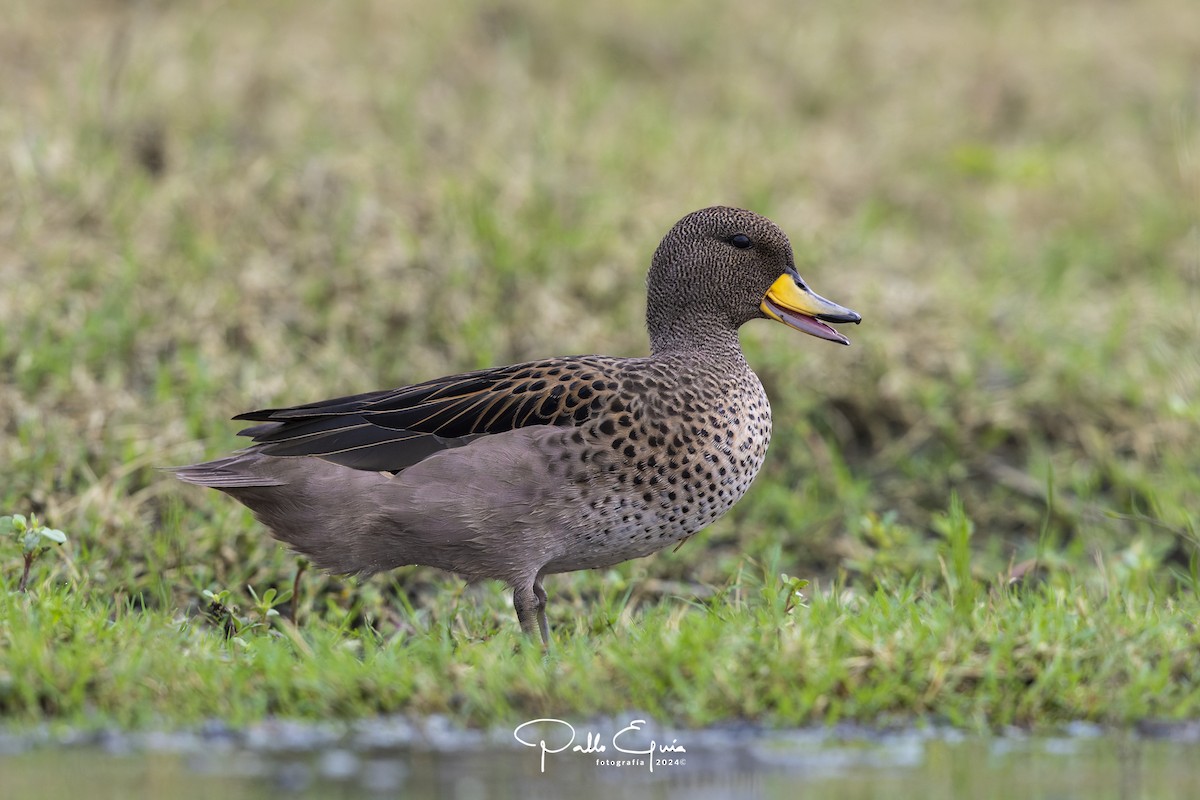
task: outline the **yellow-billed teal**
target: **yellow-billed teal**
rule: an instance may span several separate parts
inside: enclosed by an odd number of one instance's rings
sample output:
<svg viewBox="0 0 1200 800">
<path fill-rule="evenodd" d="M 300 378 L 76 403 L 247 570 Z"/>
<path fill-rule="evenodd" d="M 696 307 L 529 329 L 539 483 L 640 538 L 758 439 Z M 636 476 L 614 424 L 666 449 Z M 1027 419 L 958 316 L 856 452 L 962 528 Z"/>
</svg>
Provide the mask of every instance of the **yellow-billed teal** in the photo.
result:
<svg viewBox="0 0 1200 800">
<path fill-rule="evenodd" d="M 860 322 L 859 314 L 815 295 L 797 273 L 789 239 L 773 222 L 748 210 L 714 206 L 687 215 L 670 230 L 654 254 L 647 281 L 650 357 L 622 358 L 591 355 L 554 358 L 439 378 L 415 385 L 237 416 L 260 423 L 241 431 L 255 443 L 230 457 L 177 469 L 179 479 L 226 492 L 250 508 L 276 536 L 329 572 L 364 575 L 412 564 L 430 565 L 474 579 L 498 579 L 510 585 L 521 628 L 548 643 L 543 576 L 609 565 L 650 554 L 689 537 L 724 514 L 745 493 L 763 462 L 772 430 L 768 397 L 739 347 L 738 328 L 752 319 L 769 318 L 821 339 L 850 343 L 825 323 Z"/>
</svg>

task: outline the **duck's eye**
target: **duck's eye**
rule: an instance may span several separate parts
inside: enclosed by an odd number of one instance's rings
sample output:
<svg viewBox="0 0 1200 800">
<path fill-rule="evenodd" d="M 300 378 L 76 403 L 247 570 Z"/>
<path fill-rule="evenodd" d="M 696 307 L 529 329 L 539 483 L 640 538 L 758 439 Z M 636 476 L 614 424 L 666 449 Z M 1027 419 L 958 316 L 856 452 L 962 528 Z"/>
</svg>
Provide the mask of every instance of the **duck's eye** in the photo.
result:
<svg viewBox="0 0 1200 800">
<path fill-rule="evenodd" d="M 751 240 L 747 235 L 738 233 L 729 238 L 729 243 L 739 249 L 748 249 L 751 245 Z"/>
</svg>

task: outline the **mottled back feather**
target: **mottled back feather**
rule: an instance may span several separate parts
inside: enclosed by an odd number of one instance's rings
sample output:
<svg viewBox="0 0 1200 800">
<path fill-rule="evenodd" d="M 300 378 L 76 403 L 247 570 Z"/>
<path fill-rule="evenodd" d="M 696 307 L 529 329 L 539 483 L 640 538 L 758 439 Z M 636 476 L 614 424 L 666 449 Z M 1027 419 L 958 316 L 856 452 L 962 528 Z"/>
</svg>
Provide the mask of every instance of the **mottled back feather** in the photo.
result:
<svg viewBox="0 0 1200 800">
<path fill-rule="evenodd" d="M 262 422 L 238 432 L 253 439 L 263 454 L 277 456 L 315 456 L 360 470 L 398 472 L 439 451 L 462 446 L 482 436 L 537 425 L 565 427 L 581 425 L 609 408 L 620 389 L 619 370 L 614 359 L 596 356 L 575 356 L 513 365 L 449 376 L 398 389 L 348 396 L 287 408 L 265 409 L 237 415 L 236 419 Z"/>
</svg>

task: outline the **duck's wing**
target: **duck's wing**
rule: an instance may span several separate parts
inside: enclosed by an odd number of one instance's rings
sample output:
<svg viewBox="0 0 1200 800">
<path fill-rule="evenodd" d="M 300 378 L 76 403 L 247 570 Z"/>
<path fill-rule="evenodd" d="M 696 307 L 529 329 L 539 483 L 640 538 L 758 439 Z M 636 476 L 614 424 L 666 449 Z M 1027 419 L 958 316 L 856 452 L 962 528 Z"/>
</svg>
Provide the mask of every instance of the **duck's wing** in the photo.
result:
<svg viewBox="0 0 1200 800">
<path fill-rule="evenodd" d="M 256 451 L 275 456 L 316 456 L 354 469 L 398 472 L 436 452 L 464 445 L 478 437 L 533 425 L 575 426 L 620 404 L 617 359 L 581 356 L 499 367 L 440 378 L 411 386 L 338 398 L 287 408 L 263 409 L 238 415 L 235 419 L 261 422 L 238 432 L 256 442 Z"/>
</svg>

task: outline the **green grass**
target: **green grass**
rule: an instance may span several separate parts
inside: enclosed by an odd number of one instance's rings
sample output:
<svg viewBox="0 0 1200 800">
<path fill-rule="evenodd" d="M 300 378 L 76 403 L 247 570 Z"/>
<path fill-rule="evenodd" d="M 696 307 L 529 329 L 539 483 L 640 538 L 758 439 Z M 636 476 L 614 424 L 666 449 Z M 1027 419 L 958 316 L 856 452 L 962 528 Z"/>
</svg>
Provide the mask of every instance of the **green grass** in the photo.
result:
<svg viewBox="0 0 1200 800">
<path fill-rule="evenodd" d="M 451 5 L 354 0 L 331 8 L 282 4 L 21 2 L 17 2 L 0 36 L 0 514 L 34 514 L 70 538 L 34 563 L 29 594 L 13 594 L 24 563 L 19 545 L 0 542 L 0 720 L 172 725 L 197 719 L 444 711 L 474 723 L 641 708 L 690 725 L 741 717 L 778 723 L 932 715 L 969 726 L 1193 716 L 1200 486 L 1200 101 L 1195 92 L 1200 36 L 1193 0 L 1156 0 L 1136 7 L 1029 3 L 844 3 L 798 9 L 785 1 L 695 11 L 669 2 L 556 7 L 522 0 Z M 284 610 L 300 620 L 261 619 L 251 592 L 290 591 L 297 565 L 229 498 L 179 485 L 160 470 L 238 447 L 228 416 L 247 409 L 399 385 L 463 369 L 566 353 L 644 354 L 643 275 L 658 237 L 683 213 L 714 202 L 743 205 L 770 215 L 792 235 L 801 271 L 817 291 L 864 314 L 851 348 L 835 348 L 765 323 L 747 326 L 742 340 L 771 397 L 776 430 L 765 469 L 750 493 L 726 518 L 673 554 L 548 581 L 557 646 L 548 660 L 520 645 L 512 612 L 497 587 L 469 588 L 429 570 L 408 569 L 358 584 L 307 573 Z M 228 591 L 236 637 L 205 617 L 206 592 Z M 788 613 L 785 574 L 813 582 Z"/>
<path fill-rule="evenodd" d="M 202 621 L 79 592 L 79 587 L 49 587 L 35 595 L 5 594 L 0 606 L 10 623 L 0 640 L 9 656 L 0 678 L 0 705 L 15 722 L 35 722 L 48 716 L 85 724 L 178 725 L 219 717 L 238 724 L 274 714 L 327 720 L 390 712 L 443 713 L 480 726 L 540 716 L 577 717 L 632 709 L 683 725 L 698 726 L 732 720 L 758 720 L 774 726 L 854 719 L 885 723 L 920 717 L 973 728 L 1012 724 L 1040 727 L 1079 718 L 1115 724 L 1151 717 L 1184 718 L 1200 713 L 1200 683 L 1194 670 L 1200 639 L 1192 622 L 1200 609 L 1195 597 L 1172 598 L 1122 579 L 1105 591 L 1091 590 L 1068 578 L 1033 588 L 983 587 L 974 603 L 921 579 L 881 584 L 868 593 L 840 586 L 802 596 L 769 565 L 746 573 L 704 603 L 670 596 L 626 620 L 620 600 L 602 599 L 580 619 L 559 626 L 556 649 L 548 656 L 503 628 L 505 611 L 494 593 L 468 612 L 444 600 L 421 612 L 402 612 L 402 632 L 387 634 L 333 614 L 300 625 L 251 626 L 227 640 Z"/>
</svg>

